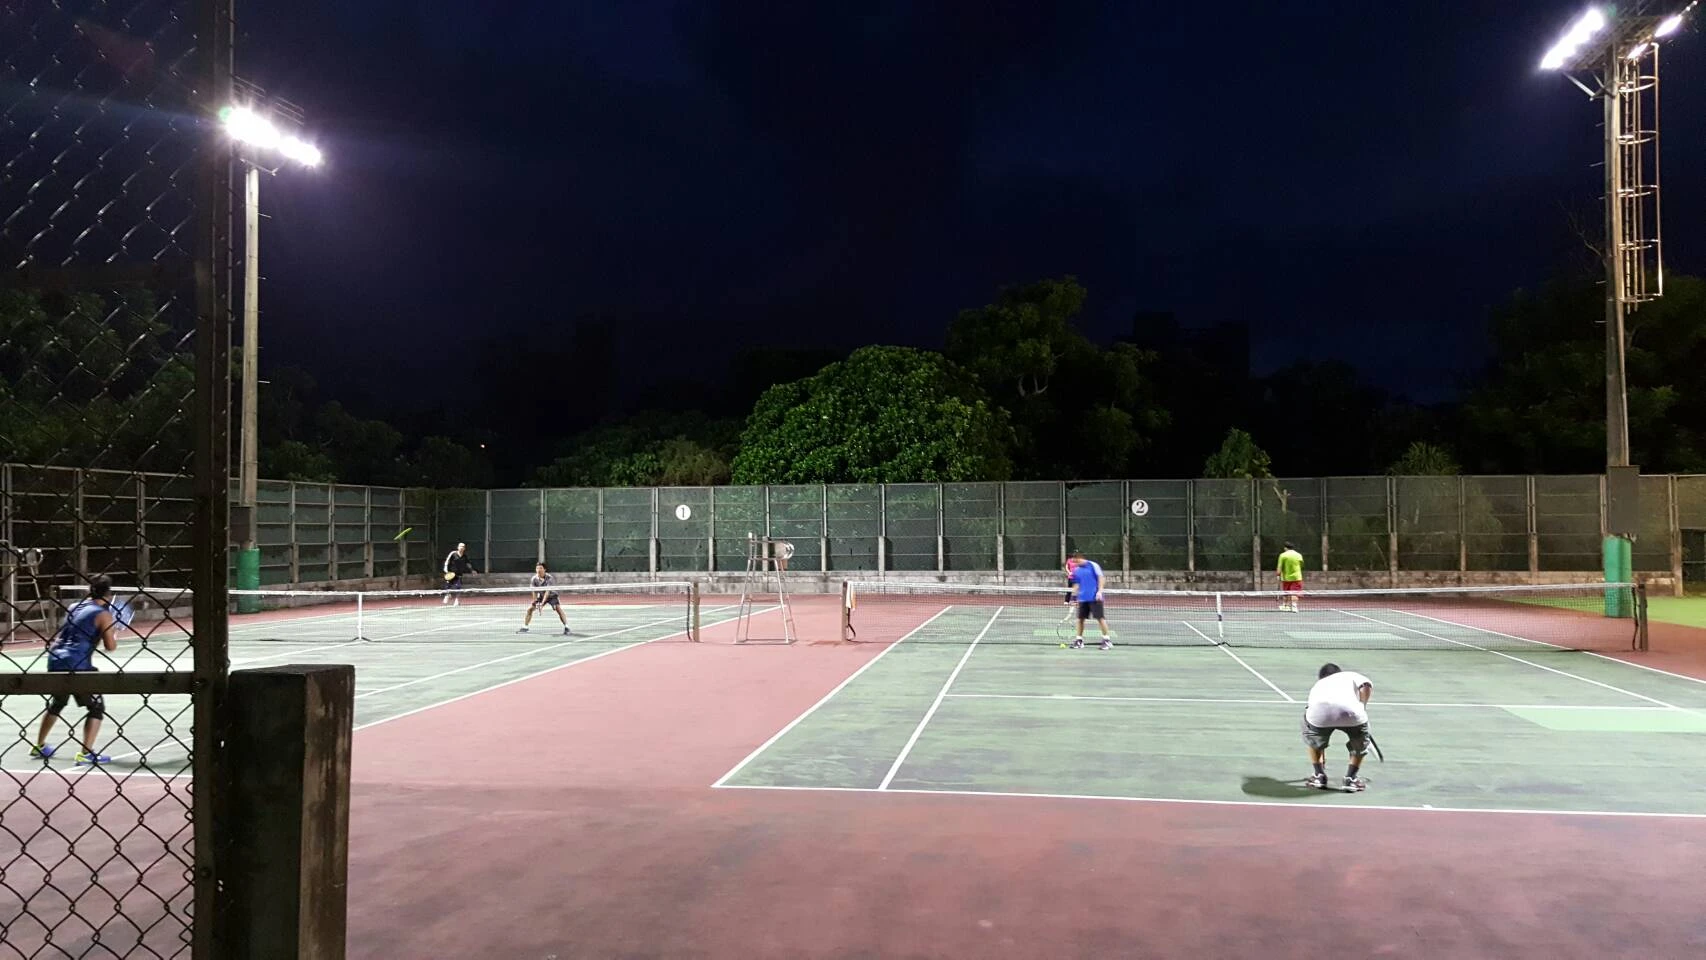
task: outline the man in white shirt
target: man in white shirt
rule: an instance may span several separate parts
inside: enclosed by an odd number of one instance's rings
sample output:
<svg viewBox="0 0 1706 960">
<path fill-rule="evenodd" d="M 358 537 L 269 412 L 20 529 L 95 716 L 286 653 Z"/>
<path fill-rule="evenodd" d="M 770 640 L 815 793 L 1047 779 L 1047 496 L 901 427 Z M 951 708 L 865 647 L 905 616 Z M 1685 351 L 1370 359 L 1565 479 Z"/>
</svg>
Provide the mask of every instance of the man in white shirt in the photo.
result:
<svg viewBox="0 0 1706 960">
<path fill-rule="evenodd" d="M 1366 789 L 1366 782 L 1357 775 L 1369 742 L 1367 705 L 1372 693 L 1372 682 L 1364 675 L 1342 670 L 1336 664 L 1328 663 L 1321 667 L 1317 680 L 1309 693 L 1302 731 L 1314 772 L 1307 782 L 1308 786 L 1320 789 L 1329 789 L 1325 766 L 1325 753 L 1334 730 L 1341 730 L 1347 735 L 1348 767 L 1341 788 L 1346 792 L 1357 792 Z"/>
</svg>

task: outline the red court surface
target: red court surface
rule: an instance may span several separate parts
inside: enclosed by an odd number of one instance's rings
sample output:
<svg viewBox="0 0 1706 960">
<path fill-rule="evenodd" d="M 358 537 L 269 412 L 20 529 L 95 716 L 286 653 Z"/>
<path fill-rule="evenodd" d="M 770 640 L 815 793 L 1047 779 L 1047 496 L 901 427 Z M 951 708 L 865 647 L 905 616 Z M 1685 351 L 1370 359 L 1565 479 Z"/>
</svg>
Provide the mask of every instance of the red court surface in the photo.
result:
<svg viewBox="0 0 1706 960">
<path fill-rule="evenodd" d="M 735 647 L 725 642 L 646 644 L 358 732 L 350 884 L 350 957 L 637 958 L 1245 957 L 1661 958 L 1706 956 L 1700 865 L 1706 864 L 1706 819 L 1327 809 L 1037 798 L 710 789 L 710 784 L 888 646 L 812 640 L 790 647 Z M 1667 649 L 1640 662 L 1701 676 L 1706 646 L 1668 630 Z M 800 602 L 800 632 L 810 638 L 836 637 L 833 603 Z"/>
</svg>

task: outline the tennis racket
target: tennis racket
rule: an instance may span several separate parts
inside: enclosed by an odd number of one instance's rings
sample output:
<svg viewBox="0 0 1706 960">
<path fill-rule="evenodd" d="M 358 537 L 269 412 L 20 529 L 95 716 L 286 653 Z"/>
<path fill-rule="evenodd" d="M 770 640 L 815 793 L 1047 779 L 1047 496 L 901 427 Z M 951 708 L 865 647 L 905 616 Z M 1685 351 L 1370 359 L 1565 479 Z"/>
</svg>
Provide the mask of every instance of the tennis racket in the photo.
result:
<svg viewBox="0 0 1706 960">
<path fill-rule="evenodd" d="M 448 571 L 443 574 L 443 581 L 448 582 L 454 581 L 457 577 L 457 574 Z"/>
<path fill-rule="evenodd" d="M 121 599 L 109 602 L 109 612 L 113 616 L 115 624 L 121 628 L 129 628 L 134 618 L 134 611 L 128 603 Z"/>
</svg>

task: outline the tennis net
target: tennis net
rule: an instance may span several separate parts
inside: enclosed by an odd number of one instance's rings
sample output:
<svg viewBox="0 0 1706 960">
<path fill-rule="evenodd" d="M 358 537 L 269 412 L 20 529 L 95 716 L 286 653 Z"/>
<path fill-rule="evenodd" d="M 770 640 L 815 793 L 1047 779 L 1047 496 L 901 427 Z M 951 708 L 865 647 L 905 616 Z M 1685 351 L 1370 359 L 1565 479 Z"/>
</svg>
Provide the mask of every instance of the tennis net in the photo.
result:
<svg viewBox="0 0 1706 960">
<path fill-rule="evenodd" d="M 1645 590 L 1629 582 L 1554 585 L 1333 590 L 1303 592 L 1104 589 L 1104 613 L 1116 646 L 1171 646 L 1214 645 L 1285 648 L 1539 651 L 1549 649 L 1615 652 L 1646 649 Z M 1067 643 L 1077 631 L 1077 609 L 1067 601 L 1067 588 L 1012 587 L 986 584 L 850 581 L 843 586 L 842 619 L 843 639 L 870 641 L 1017 643 Z M 1100 629 L 1092 619 L 1083 632 L 1087 639 L 1100 639 Z"/>
<path fill-rule="evenodd" d="M 687 582 L 642 582 L 638 583 L 557 585 L 542 589 L 528 586 L 403 590 L 232 590 L 227 593 L 231 641 L 235 644 L 258 641 L 305 644 L 386 643 L 557 643 L 576 641 L 657 639 L 668 636 L 697 640 L 699 597 L 695 584 Z M 194 595 L 189 589 L 147 586 L 113 588 L 114 601 L 125 609 L 128 626 L 118 635 L 121 646 L 138 639 L 159 649 L 176 641 L 188 643 Z M 86 586 L 61 587 L 54 612 L 60 618 L 88 595 Z M 523 622 L 536 595 L 555 595 L 558 604 L 537 606 L 524 630 Z M 240 598 L 252 598 L 259 611 L 237 614 Z"/>
</svg>

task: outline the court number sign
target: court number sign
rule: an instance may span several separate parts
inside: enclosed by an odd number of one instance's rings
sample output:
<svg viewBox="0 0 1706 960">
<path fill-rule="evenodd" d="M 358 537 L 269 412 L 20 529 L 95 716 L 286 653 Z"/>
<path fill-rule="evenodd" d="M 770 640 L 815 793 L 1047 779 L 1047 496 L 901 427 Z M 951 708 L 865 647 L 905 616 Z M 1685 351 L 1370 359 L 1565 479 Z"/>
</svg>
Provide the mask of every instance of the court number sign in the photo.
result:
<svg viewBox="0 0 1706 960">
<path fill-rule="evenodd" d="M 692 510 L 687 504 L 682 504 L 677 506 L 674 512 L 677 519 L 683 521 L 689 520 L 692 515 Z"/>
<path fill-rule="evenodd" d="M 1150 506 L 1146 500 L 1138 499 L 1133 501 L 1130 508 L 1133 515 L 1139 517 L 1146 516 L 1150 510 Z"/>
</svg>

